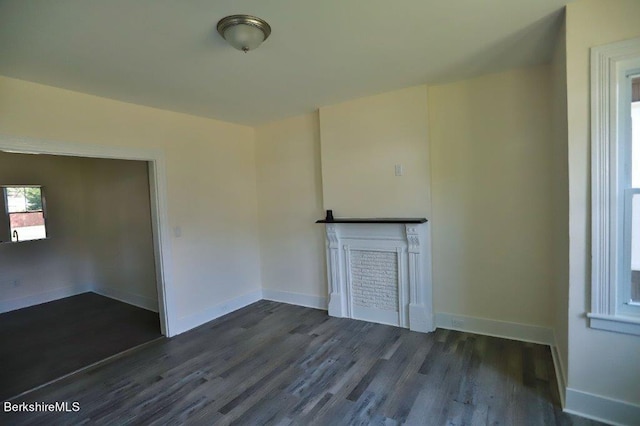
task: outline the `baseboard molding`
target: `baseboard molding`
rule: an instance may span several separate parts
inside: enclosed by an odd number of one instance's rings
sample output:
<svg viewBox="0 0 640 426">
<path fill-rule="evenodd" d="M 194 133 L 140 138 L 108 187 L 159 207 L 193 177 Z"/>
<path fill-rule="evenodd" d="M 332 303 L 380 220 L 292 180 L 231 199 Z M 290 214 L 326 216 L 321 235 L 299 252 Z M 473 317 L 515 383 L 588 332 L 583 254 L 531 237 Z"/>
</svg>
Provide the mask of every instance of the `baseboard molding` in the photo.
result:
<svg viewBox="0 0 640 426">
<path fill-rule="evenodd" d="M 325 310 L 327 310 L 328 303 L 327 298 L 323 297 L 290 292 L 267 289 L 262 289 L 263 299 L 273 301 L 286 303 L 301 306 Z"/>
<path fill-rule="evenodd" d="M 175 321 L 175 325 L 172 325 L 172 336 L 178 335 L 215 319 L 256 302 L 262 300 L 262 290 L 257 290 L 252 292 L 223 302 L 194 314 L 179 318 Z"/>
<path fill-rule="evenodd" d="M 59 288 L 23 297 L 0 301 L 0 313 L 3 313 L 41 304 L 91 291 L 91 286 L 88 284 L 83 284 L 81 285 L 73 285 Z"/>
<path fill-rule="evenodd" d="M 566 395 L 567 383 L 565 369 L 558 348 L 557 344 L 555 344 L 550 346 L 554 367 L 557 382 L 558 390 L 560 397 L 562 409 L 566 407 Z M 554 337 L 555 339 L 555 332 Z"/>
<path fill-rule="evenodd" d="M 565 412 L 614 425 L 637 425 L 640 418 L 640 405 L 638 405 L 585 392 L 570 388 L 566 389 L 566 401 Z"/>
<path fill-rule="evenodd" d="M 441 328 L 466 332 L 497 337 L 542 344 L 553 346 L 555 345 L 553 333 L 552 329 L 544 327 L 475 317 L 464 316 L 446 313 L 436 313 L 436 327 Z"/>
<path fill-rule="evenodd" d="M 120 301 L 129 304 L 154 312 L 158 312 L 158 301 L 147 297 L 121 290 L 110 287 L 104 287 L 96 286 L 91 289 L 94 293 Z"/>
</svg>

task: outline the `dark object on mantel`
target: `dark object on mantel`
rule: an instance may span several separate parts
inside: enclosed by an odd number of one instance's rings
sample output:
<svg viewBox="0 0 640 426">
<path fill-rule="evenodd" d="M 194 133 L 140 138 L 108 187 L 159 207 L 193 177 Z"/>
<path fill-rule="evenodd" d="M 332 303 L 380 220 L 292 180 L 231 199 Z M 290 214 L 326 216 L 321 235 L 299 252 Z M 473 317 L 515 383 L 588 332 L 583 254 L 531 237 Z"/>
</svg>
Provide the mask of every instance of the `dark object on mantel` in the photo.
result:
<svg viewBox="0 0 640 426">
<path fill-rule="evenodd" d="M 380 224 L 416 224 L 428 222 L 426 218 L 334 218 L 333 220 L 321 219 L 323 220 L 318 220 L 314 223 L 343 223 Z"/>
<path fill-rule="evenodd" d="M 333 211 L 331 210 L 326 210 L 326 216 L 325 220 L 328 221 L 332 221 L 334 220 Z"/>
</svg>

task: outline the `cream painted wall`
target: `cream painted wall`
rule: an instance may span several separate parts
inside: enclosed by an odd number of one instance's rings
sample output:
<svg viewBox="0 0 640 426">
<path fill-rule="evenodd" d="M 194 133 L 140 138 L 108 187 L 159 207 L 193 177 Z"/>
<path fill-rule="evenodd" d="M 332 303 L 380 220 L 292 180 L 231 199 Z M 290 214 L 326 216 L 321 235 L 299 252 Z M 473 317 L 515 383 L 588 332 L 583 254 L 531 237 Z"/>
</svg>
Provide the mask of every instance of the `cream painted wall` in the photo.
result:
<svg viewBox="0 0 640 426">
<path fill-rule="evenodd" d="M 428 210 L 429 193 L 426 188 L 430 168 L 433 181 L 433 236 L 435 311 L 549 327 L 553 325 L 552 288 L 552 205 L 551 76 L 549 67 L 543 66 L 492 75 L 444 86 L 430 87 L 428 96 L 424 87 L 412 88 L 321 109 L 319 119 L 322 157 L 318 151 L 317 116 L 309 115 L 281 121 L 257 128 L 258 177 L 262 271 L 264 288 L 326 298 L 323 229 L 311 223 L 323 214 L 318 165 L 322 158 L 323 185 L 337 169 L 347 183 L 333 190 L 334 200 L 344 196 L 346 211 L 324 201 L 325 208 L 333 207 L 338 216 L 409 215 Z M 403 132 L 415 136 L 399 152 L 407 157 L 428 158 L 427 139 L 431 138 L 432 159 L 419 166 L 423 181 L 414 185 L 413 194 L 424 194 L 424 206 L 412 212 L 410 200 L 398 210 L 387 204 L 387 192 L 380 191 L 375 199 L 354 196 L 353 180 L 363 187 L 368 185 L 363 176 L 384 181 L 380 185 L 392 185 L 395 178 L 389 156 L 371 156 L 371 152 L 394 151 L 396 136 Z M 353 168 L 341 163 L 339 146 L 346 146 Z M 429 104 L 431 135 L 418 136 L 427 124 L 427 99 Z M 372 121 L 376 130 L 370 134 L 374 148 L 369 149 L 366 134 Z M 386 168 L 389 176 L 375 178 L 375 172 Z M 358 153 L 370 156 L 370 162 L 356 160 Z M 343 130 L 346 136 L 338 146 L 338 133 Z M 413 108 L 421 114 L 404 114 Z M 335 138 L 326 144 L 327 133 Z M 332 169 L 332 161 L 340 163 Z M 332 192 L 324 188 L 324 195 Z"/>
<path fill-rule="evenodd" d="M 541 326 L 552 326 L 551 287 L 552 280 L 551 255 L 551 160 L 550 73 L 548 65 L 494 74 L 442 86 L 429 87 L 429 115 L 431 149 L 433 220 L 433 278 L 436 311 Z"/>
<path fill-rule="evenodd" d="M 267 124 L 256 129 L 256 139 L 260 241 L 263 288 L 270 290 L 302 294 L 326 299 L 327 291 L 325 257 L 324 226 L 313 222 L 323 217 L 320 153 L 320 141 L 318 113 L 313 113 Z"/>
<path fill-rule="evenodd" d="M 181 237 L 172 239 L 172 279 L 178 320 L 185 324 L 195 325 L 190 319 L 206 318 L 208 312 L 218 304 L 248 293 L 259 291 L 261 285 L 257 217 L 257 205 L 254 130 L 248 127 L 110 100 L 13 79 L 0 77 L 0 133 L 44 139 L 127 147 L 154 148 L 163 151 L 166 159 L 169 219 L 171 227 L 181 227 Z"/>
<path fill-rule="evenodd" d="M 552 296 L 554 307 L 553 325 L 556 345 L 562 366 L 563 380 L 566 384 L 566 379 L 568 360 L 568 335 L 569 257 L 569 204 L 568 161 L 567 140 L 568 136 L 567 121 L 567 85 L 566 62 L 566 25 L 563 23 L 551 62 L 552 103 L 551 107 L 552 127 L 552 184 L 550 190 L 552 198 L 552 219 L 553 289 Z"/>
<path fill-rule="evenodd" d="M 358 99 L 335 105 L 320 108 L 320 121 L 323 203 L 325 209 L 333 209 L 335 217 L 430 217 L 430 195 L 429 154 L 427 119 L 427 88 L 423 85 Z M 404 176 L 395 176 L 394 164 L 403 164 Z"/>
<path fill-rule="evenodd" d="M 590 303 L 590 168 L 590 65 L 589 60 L 591 47 L 640 36 L 638 21 L 640 14 L 640 2 L 636 0 L 581 0 L 567 5 L 567 77 L 569 193 L 569 235 L 570 239 L 569 254 L 569 301 L 568 324 L 569 332 L 568 387 L 577 390 L 633 403 L 640 404 L 640 337 L 627 335 L 589 328 L 585 313 L 589 311 Z"/>
<path fill-rule="evenodd" d="M 90 249 L 88 239 L 84 237 L 87 231 L 85 212 L 79 206 L 83 205 L 84 197 L 82 177 L 82 165 L 70 158 L 0 153 L 0 185 L 29 184 L 44 186 L 48 203 L 48 234 L 50 239 L 38 241 L 31 241 L 14 244 L 0 244 L 0 312 L 19 308 L 30 305 L 34 301 L 47 301 L 58 293 L 68 295 L 86 291 L 90 286 L 93 277 L 91 271 L 86 268 Z"/>
<path fill-rule="evenodd" d="M 147 162 L 99 159 L 73 158 L 82 164 L 83 195 L 82 208 L 85 234 L 90 250 L 85 268 L 93 275 L 91 283 L 94 290 L 128 302 L 157 310 L 158 300 L 150 206 L 148 167 Z"/>
<path fill-rule="evenodd" d="M 98 289 L 157 310 L 157 295 L 152 238 L 147 163 L 141 162 L 42 155 L 11 154 L 0 152 L 0 184 L 35 184 L 44 186 L 47 200 L 48 226 L 49 240 L 0 245 L 0 304 L 9 307 L 23 307 L 29 301 L 48 301 L 49 296 L 58 292 L 67 295 L 84 290 Z"/>
</svg>

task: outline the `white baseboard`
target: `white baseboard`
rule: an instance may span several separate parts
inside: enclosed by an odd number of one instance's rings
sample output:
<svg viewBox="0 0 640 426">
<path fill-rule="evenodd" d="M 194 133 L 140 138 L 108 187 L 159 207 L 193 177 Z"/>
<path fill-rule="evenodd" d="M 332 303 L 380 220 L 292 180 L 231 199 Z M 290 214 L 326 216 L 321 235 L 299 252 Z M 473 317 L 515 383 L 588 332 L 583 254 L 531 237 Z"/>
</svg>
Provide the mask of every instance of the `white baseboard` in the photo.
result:
<svg viewBox="0 0 640 426">
<path fill-rule="evenodd" d="M 80 285 L 72 285 L 51 290 L 23 297 L 0 301 L 0 313 L 3 313 L 11 311 L 45 303 L 91 291 L 91 286 L 88 284 L 84 284 Z"/>
<path fill-rule="evenodd" d="M 566 371 L 563 364 L 557 345 L 552 345 L 551 348 L 555 371 L 563 410 L 568 413 L 613 425 L 636 425 L 640 424 L 640 406 L 626 402 L 610 398 L 581 391 L 567 387 Z"/>
<path fill-rule="evenodd" d="M 554 346 L 553 333 L 552 329 L 544 327 L 475 317 L 464 316 L 446 313 L 436 313 L 436 327 L 441 328 L 510 339 Z"/>
<path fill-rule="evenodd" d="M 325 310 L 327 310 L 328 302 L 326 297 L 315 296 L 297 293 L 266 289 L 262 289 L 263 299 L 273 301 L 286 303 L 301 306 Z"/>
<path fill-rule="evenodd" d="M 172 336 L 180 334 L 227 314 L 256 302 L 262 300 L 262 290 L 257 290 L 252 292 L 220 303 L 216 305 L 196 313 L 183 317 L 177 319 L 172 327 Z"/>
<path fill-rule="evenodd" d="M 555 373 L 557 382 L 558 390 L 560 397 L 562 408 L 566 407 L 566 395 L 567 383 L 565 369 L 558 348 L 556 344 L 550 346 L 551 350 Z M 555 339 L 555 333 L 554 336 Z"/>
<path fill-rule="evenodd" d="M 110 298 L 132 305 L 154 312 L 158 312 L 158 301 L 147 297 L 110 287 L 95 286 L 90 290 L 100 295 Z"/>
<path fill-rule="evenodd" d="M 638 425 L 640 420 L 640 405 L 638 405 L 585 392 L 570 388 L 567 388 L 566 395 L 566 403 L 565 412 L 614 425 Z"/>
</svg>

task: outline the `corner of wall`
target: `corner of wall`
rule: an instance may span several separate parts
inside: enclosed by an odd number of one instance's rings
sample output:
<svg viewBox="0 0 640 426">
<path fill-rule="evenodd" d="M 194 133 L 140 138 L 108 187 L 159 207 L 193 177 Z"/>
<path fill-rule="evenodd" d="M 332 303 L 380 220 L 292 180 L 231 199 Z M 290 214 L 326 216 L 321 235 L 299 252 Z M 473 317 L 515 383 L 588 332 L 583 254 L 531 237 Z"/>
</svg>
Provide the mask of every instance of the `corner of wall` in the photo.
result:
<svg viewBox="0 0 640 426">
<path fill-rule="evenodd" d="M 563 412 L 565 412 L 609 424 L 616 425 L 637 425 L 640 418 L 640 406 L 623 401 L 574 389 L 567 386 L 566 395 L 566 404 Z"/>
<path fill-rule="evenodd" d="M 158 300 L 116 288 L 104 286 L 92 286 L 91 291 L 97 294 L 148 310 L 159 313 Z"/>
</svg>

